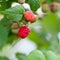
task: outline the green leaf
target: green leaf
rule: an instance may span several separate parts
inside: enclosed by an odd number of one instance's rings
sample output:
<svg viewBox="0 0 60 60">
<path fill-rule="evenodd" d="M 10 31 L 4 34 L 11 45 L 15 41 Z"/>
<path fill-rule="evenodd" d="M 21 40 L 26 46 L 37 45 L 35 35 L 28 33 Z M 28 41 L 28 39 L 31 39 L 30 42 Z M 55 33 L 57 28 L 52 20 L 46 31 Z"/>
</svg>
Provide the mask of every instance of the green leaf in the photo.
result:
<svg viewBox="0 0 60 60">
<path fill-rule="evenodd" d="M 27 56 L 24 54 L 20 53 L 16 53 L 16 56 L 18 60 L 28 60 Z"/>
<path fill-rule="evenodd" d="M 17 0 L 0 0 L 0 11 L 4 11 L 6 9 L 11 7 L 12 2 L 17 2 Z"/>
<path fill-rule="evenodd" d="M 2 13 L 4 13 L 7 18 L 8 16 L 8 19 L 16 21 L 21 21 L 23 16 L 24 11 L 25 12 L 24 8 L 20 5 L 17 5 L 17 6 L 7 9 Z"/>
<path fill-rule="evenodd" d="M 44 1 L 45 0 L 40 0 L 40 4 L 42 4 Z"/>
<path fill-rule="evenodd" d="M 57 16 L 53 13 L 50 12 L 50 14 L 49 12 L 47 16 L 43 18 L 42 22 L 43 28 L 44 28 L 46 32 L 51 34 L 51 39 L 49 40 L 50 44 L 49 48 L 51 48 L 53 50 L 57 50 L 58 46 L 58 40 L 57 35 L 59 31 L 59 27 L 58 20 Z"/>
<path fill-rule="evenodd" d="M 57 55 L 58 60 L 60 60 L 60 54 Z"/>
<path fill-rule="evenodd" d="M 54 13 L 49 13 L 44 19 L 43 17 L 43 21 L 41 22 L 43 22 L 43 26 L 48 33 L 53 33 L 54 34 L 59 32 L 59 30 L 58 19 Z"/>
<path fill-rule="evenodd" d="M 49 0 L 46 2 L 51 3 L 56 1 L 58 0 Z"/>
<path fill-rule="evenodd" d="M 10 60 L 6 57 L 1 57 L 0 55 L 0 60 Z"/>
<path fill-rule="evenodd" d="M 5 45 L 8 35 L 8 33 L 6 29 L 2 26 L 0 26 L 0 48 L 1 48 Z"/>
<path fill-rule="evenodd" d="M 40 0 L 28 0 L 28 4 L 29 4 L 33 12 L 34 11 L 35 12 L 40 6 Z"/>
<path fill-rule="evenodd" d="M 0 21 L 0 49 L 5 45 L 7 40 L 10 28 L 10 21 L 8 24 L 8 19 L 4 18 L 4 19 Z"/>
<path fill-rule="evenodd" d="M 11 28 L 11 21 L 5 17 L 0 21 L 0 25 L 2 25 L 5 29 L 6 27 L 7 32 L 9 32 Z"/>
<path fill-rule="evenodd" d="M 57 60 L 57 55 L 52 51 L 46 51 L 45 54 L 46 60 Z"/>
<path fill-rule="evenodd" d="M 29 36 L 27 37 L 38 45 L 38 48 L 42 48 L 41 47 L 45 48 L 49 48 L 50 43 L 48 43 L 50 42 L 46 40 L 46 36 L 45 32 L 41 31 L 40 30 L 37 34 L 37 32 L 33 30 L 31 30 L 31 32 Z"/>
<path fill-rule="evenodd" d="M 60 31 L 60 15 L 59 17 L 60 13 L 60 10 L 56 12 L 56 16 L 58 17 L 59 29 Z"/>
<path fill-rule="evenodd" d="M 30 35 L 29 34 L 28 38 L 35 42 L 39 47 L 40 45 L 40 38 L 34 30 L 32 28 Z"/>
<path fill-rule="evenodd" d="M 2 11 L 6 9 L 7 7 L 7 6 L 6 2 L 0 2 L 0 11 Z"/>
<path fill-rule="evenodd" d="M 19 37 L 17 35 L 13 34 L 12 34 L 8 36 L 7 40 L 7 44 L 11 44 L 15 41 L 19 41 L 18 40 Z"/>
<path fill-rule="evenodd" d="M 36 51 L 32 51 L 28 56 L 28 60 L 46 60 L 44 54 L 40 51 L 38 50 L 34 50 Z"/>
</svg>

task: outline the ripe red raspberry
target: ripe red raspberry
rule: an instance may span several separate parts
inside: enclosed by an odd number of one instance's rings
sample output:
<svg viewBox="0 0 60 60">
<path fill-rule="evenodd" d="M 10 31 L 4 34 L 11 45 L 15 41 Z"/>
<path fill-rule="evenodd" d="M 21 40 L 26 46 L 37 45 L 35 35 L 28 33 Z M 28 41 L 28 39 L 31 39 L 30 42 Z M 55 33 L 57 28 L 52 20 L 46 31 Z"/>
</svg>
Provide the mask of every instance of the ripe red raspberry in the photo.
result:
<svg viewBox="0 0 60 60">
<path fill-rule="evenodd" d="M 27 11 L 24 13 L 24 17 L 27 21 L 31 22 L 34 22 L 35 20 L 35 14 L 31 11 Z"/>
<path fill-rule="evenodd" d="M 30 33 L 30 29 L 26 26 L 21 26 L 23 27 L 20 27 L 18 32 L 18 36 L 22 38 L 26 38 L 29 34 Z"/>
</svg>

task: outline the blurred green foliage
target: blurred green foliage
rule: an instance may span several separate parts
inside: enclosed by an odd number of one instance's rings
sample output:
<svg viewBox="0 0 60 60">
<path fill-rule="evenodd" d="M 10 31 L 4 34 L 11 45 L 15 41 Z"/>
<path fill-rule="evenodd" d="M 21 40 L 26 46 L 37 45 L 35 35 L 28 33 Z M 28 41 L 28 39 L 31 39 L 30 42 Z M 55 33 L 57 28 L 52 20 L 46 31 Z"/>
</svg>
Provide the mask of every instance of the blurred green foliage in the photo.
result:
<svg viewBox="0 0 60 60">
<path fill-rule="evenodd" d="M 42 29 L 39 32 L 36 32 L 34 29 L 31 29 L 31 32 L 28 38 L 30 39 L 33 41 L 38 45 L 38 48 L 43 47 L 43 48 L 47 48 L 48 49 L 50 48 L 54 50 L 55 48 L 58 48 L 59 43 L 58 42 L 59 42 L 57 35 L 60 30 L 60 29 L 59 30 L 60 26 L 59 23 L 60 22 L 58 18 L 55 13 L 50 12 L 43 19 L 40 19 L 37 24 L 39 23 L 40 26 L 42 26 Z M 7 2 L 6 0 L 2 0 L 0 3 L 1 4 L 1 7 L 0 8 L 1 10 L 0 10 L 0 13 L 1 11 L 4 11 L 4 14 L 6 14 L 8 16 L 12 17 L 13 19 L 16 20 L 16 19 L 18 20 L 15 12 L 15 15 L 13 15 L 11 14 L 11 11 L 16 11 L 20 13 L 19 10 L 14 10 L 15 8 L 10 8 L 10 9 L 7 9 L 8 8 L 10 7 L 12 2 L 17 2 L 17 0 L 8 0 Z M 7 39 L 7 35 L 8 35 L 8 33 L 7 30 L 5 31 L 5 29 L 7 29 L 1 26 L 1 24 L 3 25 L 2 23 L 4 23 L 2 22 L 0 25 L 1 27 L 0 29 L 1 29 L 1 34 L 3 34 L 2 32 L 4 30 L 4 34 L 6 33 L 6 35 L 4 36 L 5 38 L 3 38 L 4 40 L 2 40 L 3 35 L 1 35 L 0 41 L 1 41 L 1 43 L 0 46 L 4 45 L 6 41 L 5 41 L 6 39 L 8 40 L 8 42 L 11 42 L 14 41 L 15 38 L 13 37 L 15 35 L 11 36 Z M 49 39 L 49 41 L 46 39 L 46 35 L 49 33 L 52 35 L 51 39 Z M 50 3 L 53 2 L 54 0 L 47 0 L 47 2 L 50 2 Z M 40 4 L 45 0 L 40 0 Z M 35 27 L 35 26 L 33 26 L 33 23 L 31 26 Z M 28 2 L 28 0 L 26 0 L 27 2 L 30 3 L 30 2 Z M 10 38 L 12 41 L 10 41 Z M 21 9 L 23 9 L 22 7 Z M 19 14 L 18 16 L 20 16 Z M 16 17 L 16 19 L 14 17 Z M 19 20 L 21 19 L 19 18 Z M 4 43 L 2 44 L 2 42 Z M 4 20 L 4 21 L 6 21 Z M 32 7 L 32 6 L 31 6 Z M 6 9 L 7 9 L 7 10 Z M 5 10 L 5 11 L 4 11 Z M 33 10 L 34 11 L 34 10 Z M 10 12 L 10 13 L 9 12 Z M 13 12 L 12 12 L 13 13 Z M 8 13 L 8 14 L 7 13 Z M 8 20 L 7 20 L 8 21 Z M 9 28 L 10 29 L 10 28 Z M 17 37 L 16 37 L 17 38 Z M 3 41 L 4 41 L 4 42 Z"/>
<path fill-rule="evenodd" d="M 39 49 L 43 49 L 41 50 L 46 49 L 46 50 L 50 49 L 56 52 L 60 53 L 60 44 L 59 46 L 60 40 L 59 42 L 58 36 L 57 36 L 60 31 L 60 18 L 57 17 L 55 13 L 50 12 L 42 19 L 38 20 L 38 22 L 36 22 L 30 25 L 31 27 L 35 27 L 34 24 L 39 24 L 39 26 L 43 27 L 37 32 L 38 31 L 33 28 L 31 28 L 31 32 L 29 36 L 28 35 L 28 39 L 32 40 L 33 41 L 37 44 L 38 48 Z M 1 21 L 0 22 L 0 49 L 7 43 L 11 43 L 16 39 L 17 39 L 19 38 L 14 35 L 10 36 L 9 34 L 11 33 L 9 33 L 10 29 L 10 24 L 9 26 L 10 22 L 9 19 L 5 18 Z M 9 11 L 5 10 L 8 9 L 11 5 L 12 2 L 17 2 L 17 0 L 11 0 L 5 1 L 7 0 L 2 0 L 0 3 L 1 7 L 0 5 L 0 14 L 1 12 L 1 11 L 5 11 L 6 13 Z M 46 37 L 48 33 L 51 34 L 51 38 L 47 40 Z M 57 0 L 47 0 L 47 2 L 51 3 L 52 2 Z M 10 15 L 14 18 L 15 17 L 18 17 L 16 15 L 12 16 L 12 14 Z M 43 4 L 41 3 L 45 0 L 40 0 L 40 4 Z M 20 58 L 18 54 L 17 57 L 18 59 L 21 58 L 21 57 Z M 27 56 L 21 56 L 24 57 L 24 58 Z M 20 15 L 19 16 L 20 17 L 22 18 Z M 3 60 L 2 57 L 1 60 Z M 17 19 L 19 18 L 15 18 Z M 8 13 L 8 14 L 9 14 L 10 13 Z M 20 18 L 19 19 L 20 21 Z M 8 26 L 7 27 L 7 25 L 8 25 Z M 7 37 L 8 37 L 8 38 L 7 39 Z M 22 58 L 22 60 L 23 60 L 23 59 Z"/>
<path fill-rule="evenodd" d="M 16 56 L 18 60 L 28 60 L 27 56 L 24 54 L 20 53 L 16 53 Z"/>
</svg>

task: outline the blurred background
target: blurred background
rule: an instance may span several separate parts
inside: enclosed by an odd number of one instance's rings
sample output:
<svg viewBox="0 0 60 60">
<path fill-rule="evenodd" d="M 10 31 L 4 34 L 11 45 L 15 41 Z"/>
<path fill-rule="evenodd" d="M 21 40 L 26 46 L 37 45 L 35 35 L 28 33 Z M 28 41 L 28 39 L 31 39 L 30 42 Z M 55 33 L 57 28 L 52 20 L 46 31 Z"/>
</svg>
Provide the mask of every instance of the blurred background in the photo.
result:
<svg viewBox="0 0 60 60">
<path fill-rule="evenodd" d="M 40 10 L 41 18 L 40 19 L 33 23 L 27 25 L 29 26 L 31 31 L 28 37 L 24 39 L 17 38 L 17 37 L 12 35 L 10 38 L 11 42 L 10 40 L 11 43 L 14 39 L 14 42 L 10 44 L 6 44 L 0 52 L 0 56 L 6 56 L 10 58 L 10 60 L 17 60 L 15 56 L 16 52 L 20 52 L 23 53 L 27 55 L 32 51 L 38 49 L 42 51 L 51 50 L 55 52 L 57 54 L 59 54 L 60 53 L 60 7 L 59 10 L 58 11 L 54 13 L 50 11 L 46 13 L 45 13 Z M 0 0 L 0 12 L 3 11 L 11 6 L 12 2 L 17 2 L 17 0 Z M 60 2 L 59 2 L 56 0 L 47 0 L 48 4 L 51 4 L 52 2 L 56 2 L 59 4 L 59 8 L 60 6 Z M 40 0 L 39 4 L 40 2 L 40 7 L 42 7 L 42 2 L 43 4 L 44 0 Z M 1 13 L 0 15 L 0 19 L 2 17 Z M 28 0 L 26 2 L 29 4 Z M 32 9 L 34 13 L 36 12 Z M 16 41 L 17 40 L 19 41 Z"/>
</svg>

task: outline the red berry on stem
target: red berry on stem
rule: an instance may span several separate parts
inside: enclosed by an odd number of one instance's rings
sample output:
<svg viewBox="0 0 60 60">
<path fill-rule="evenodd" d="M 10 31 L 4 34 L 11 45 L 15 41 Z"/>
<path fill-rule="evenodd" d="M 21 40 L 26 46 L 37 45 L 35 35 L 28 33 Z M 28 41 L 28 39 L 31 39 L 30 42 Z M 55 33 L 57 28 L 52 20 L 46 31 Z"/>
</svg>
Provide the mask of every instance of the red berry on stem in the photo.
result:
<svg viewBox="0 0 60 60">
<path fill-rule="evenodd" d="M 31 11 L 27 11 L 24 13 L 24 17 L 27 21 L 31 22 L 34 22 L 35 20 L 35 14 Z"/>
<path fill-rule="evenodd" d="M 26 38 L 29 34 L 30 33 L 30 29 L 26 26 L 21 26 L 23 27 L 20 27 L 18 32 L 18 36 L 22 38 Z"/>
</svg>

